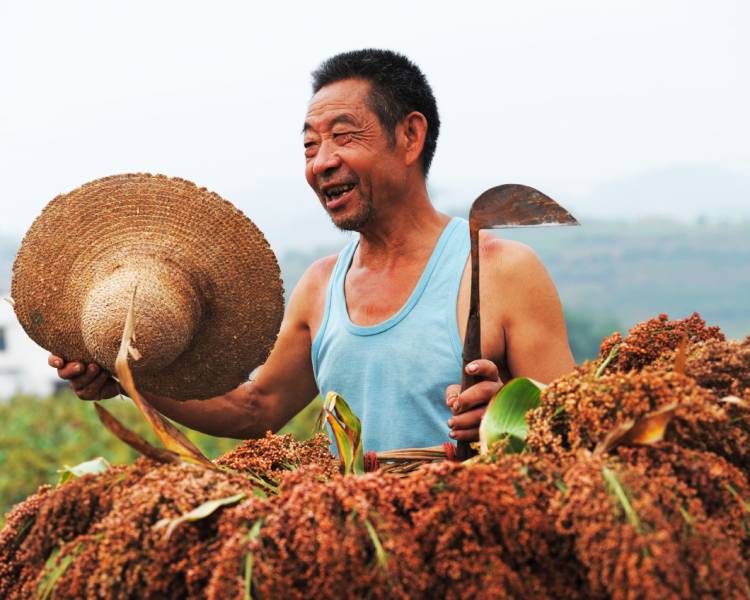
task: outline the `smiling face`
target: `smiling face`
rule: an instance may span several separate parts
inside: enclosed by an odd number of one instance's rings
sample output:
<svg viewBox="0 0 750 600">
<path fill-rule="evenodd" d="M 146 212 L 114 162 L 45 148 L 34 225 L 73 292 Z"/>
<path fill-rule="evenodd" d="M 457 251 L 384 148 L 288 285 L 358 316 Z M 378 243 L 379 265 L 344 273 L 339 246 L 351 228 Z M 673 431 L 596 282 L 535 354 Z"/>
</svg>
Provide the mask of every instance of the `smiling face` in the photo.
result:
<svg viewBox="0 0 750 600">
<path fill-rule="evenodd" d="M 398 161 L 398 151 L 390 142 L 377 117 L 366 103 L 371 83 L 360 79 L 347 79 L 324 86 L 311 98 L 304 126 L 304 139 L 307 180 L 336 226 L 345 230 L 361 230 L 372 221 L 380 203 L 392 193 L 404 168 L 403 161 Z"/>
</svg>

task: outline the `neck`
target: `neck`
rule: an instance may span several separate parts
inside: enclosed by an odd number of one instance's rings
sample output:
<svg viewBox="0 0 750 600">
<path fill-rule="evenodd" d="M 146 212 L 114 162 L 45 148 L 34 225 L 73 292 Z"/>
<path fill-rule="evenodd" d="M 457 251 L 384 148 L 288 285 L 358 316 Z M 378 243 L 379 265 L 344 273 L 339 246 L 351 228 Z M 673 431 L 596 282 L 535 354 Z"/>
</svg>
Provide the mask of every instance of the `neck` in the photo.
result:
<svg viewBox="0 0 750 600">
<path fill-rule="evenodd" d="M 405 260 L 410 262 L 424 254 L 429 255 L 450 217 L 435 210 L 429 198 L 424 183 L 409 192 L 392 199 L 387 206 L 379 208 L 371 223 L 360 231 L 360 242 L 355 260 L 360 264 L 366 265 L 370 268 L 385 268 Z"/>
</svg>

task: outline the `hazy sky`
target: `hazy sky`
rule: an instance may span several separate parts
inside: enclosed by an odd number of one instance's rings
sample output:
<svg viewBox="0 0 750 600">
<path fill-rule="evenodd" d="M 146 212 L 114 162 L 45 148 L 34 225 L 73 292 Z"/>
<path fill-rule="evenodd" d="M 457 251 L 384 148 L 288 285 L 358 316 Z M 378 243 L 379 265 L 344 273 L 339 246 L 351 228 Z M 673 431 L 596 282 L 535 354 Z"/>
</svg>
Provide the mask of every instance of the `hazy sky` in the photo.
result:
<svg viewBox="0 0 750 600">
<path fill-rule="evenodd" d="M 146 171 L 183 177 L 216 191 L 239 206 L 265 231 L 276 250 L 340 240 L 304 182 L 301 127 L 309 94 L 309 74 L 319 61 L 338 51 L 369 46 L 391 48 L 405 53 L 422 67 L 436 92 L 443 125 L 431 179 L 437 205 L 467 204 L 488 186 L 509 182 L 532 184 L 576 211 L 608 213 L 597 201 L 597 190 L 617 181 L 665 169 L 708 168 L 750 181 L 750 79 L 748 75 L 750 4 L 747 0 L 616 2 L 603 1 L 395 2 L 310 2 L 66 1 L 0 0 L 0 176 L 2 180 L 0 232 L 20 236 L 48 200 L 89 180 L 116 173 Z M 676 210 L 680 197 L 665 199 L 664 211 Z"/>
</svg>

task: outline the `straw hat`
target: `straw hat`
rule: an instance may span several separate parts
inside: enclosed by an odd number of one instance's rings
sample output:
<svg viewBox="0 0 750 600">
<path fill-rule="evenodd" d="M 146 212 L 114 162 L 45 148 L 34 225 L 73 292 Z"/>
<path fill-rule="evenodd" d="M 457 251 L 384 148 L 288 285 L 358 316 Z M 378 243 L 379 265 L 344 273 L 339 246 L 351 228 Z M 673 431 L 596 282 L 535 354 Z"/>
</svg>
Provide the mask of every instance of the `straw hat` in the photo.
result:
<svg viewBox="0 0 750 600">
<path fill-rule="evenodd" d="M 129 362 L 140 390 L 182 400 L 208 398 L 225 392 L 246 380 L 250 372 L 265 360 L 278 334 L 283 311 L 283 292 L 277 260 L 260 230 L 228 201 L 186 180 L 151 174 L 123 174 L 96 180 L 51 201 L 31 226 L 22 243 L 13 268 L 12 295 L 17 316 L 29 336 L 46 349 L 66 359 L 95 362 L 112 372 L 134 286 L 135 347 L 142 356 Z"/>
</svg>

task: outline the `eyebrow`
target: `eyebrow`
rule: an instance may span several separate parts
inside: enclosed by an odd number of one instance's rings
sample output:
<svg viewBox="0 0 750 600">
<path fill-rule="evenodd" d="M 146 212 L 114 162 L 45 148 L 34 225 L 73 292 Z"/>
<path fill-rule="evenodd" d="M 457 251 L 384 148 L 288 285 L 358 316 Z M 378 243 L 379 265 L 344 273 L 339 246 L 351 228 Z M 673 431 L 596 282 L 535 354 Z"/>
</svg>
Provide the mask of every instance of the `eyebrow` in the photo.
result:
<svg viewBox="0 0 750 600">
<path fill-rule="evenodd" d="M 357 125 L 354 117 L 347 113 L 342 113 L 333 118 L 329 123 L 329 127 L 333 127 L 335 125 L 340 124 Z M 303 134 L 313 127 L 307 122 L 305 122 L 302 129 Z"/>
</svg>

